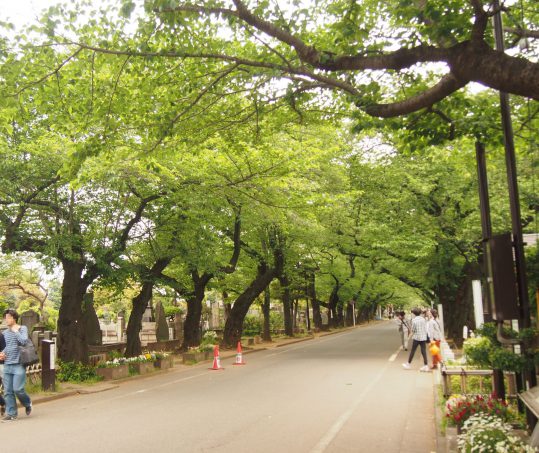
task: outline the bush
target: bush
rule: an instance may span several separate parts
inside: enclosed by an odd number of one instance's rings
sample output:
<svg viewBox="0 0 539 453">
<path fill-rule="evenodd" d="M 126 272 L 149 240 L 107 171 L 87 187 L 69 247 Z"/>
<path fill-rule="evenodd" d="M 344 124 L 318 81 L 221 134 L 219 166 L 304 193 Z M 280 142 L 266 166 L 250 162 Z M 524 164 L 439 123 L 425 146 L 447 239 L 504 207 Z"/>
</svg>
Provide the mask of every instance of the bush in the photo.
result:
<svg viewBox="0 0 539 453">
<path fill-rule="evenodd" d="M 256 316 L 249 315 L 245 317 L 243 324 L 243 335 L 247 336 L 251 336 L 260 335 L 262 328 L 262 322 L 260 318 Z"/>
<path fill-rule="evenodd" d="M 522 370 L 531 366 L 531 360 L 527 360 L 525 356 L 516 353 L 499 345 L 498 340 L 493 340 L 490 336 L 492 332 L 488 331 L 489 336 L 485 336 L 466 339 L 463 345 L 463 351 L 467 361 L 470 365 L 474 365 L 491 369 L 498 369 L 508 371 L 521 372 Z"/>
<path fill-rule="evenodd" d="M 271 332 L 275 333 L 284 328 L 284 315 L 279 312 L 275 311 L 271 311 L 270 314 L 270 328 Z"/>
<path fill-rule="evenodd" d="M 489 367 L 491 365 L 488 359 L 489 355 L 493 348 L 493 345 L 491 341 L 488 337 L 478 337 L 466 339 L 463 345 L 463 352 L 466 358 L 467 363 L 474 365 Z"/>
<path fill-rule="evenodd" d="M 459 451 L 469 453 L 475 452 L 488 453 L 506 452 L 511 453 L 529 453 L 537 451 L 532 447 L 527 445 L 519 438 L 511 434 L 511 426 L 503 422 L 501 418 L 494 416 L 481 413 L 470 417 L 464 424 L 463 429 L 463 433 L 458 436 L 458 443 Z"/>
<path fill-rule="evenodd" d="M 77 383 L 82 382 L 94 382 L 100 380 L 100 376 L 98 376 L 94 367 L 77 362 L 66 362 L 58 361 L 58 367 L 56 375 L 57 379 L 61 382 L 73 382 Z"/>
<path fill-rule="evenodd" d="M 165 313 L 165 315 L 167 318 L 177 314 L 182 314 L 183 312 L 182 308 L 177 306 L 166 306 L 164 307 Z"/>
</svg>

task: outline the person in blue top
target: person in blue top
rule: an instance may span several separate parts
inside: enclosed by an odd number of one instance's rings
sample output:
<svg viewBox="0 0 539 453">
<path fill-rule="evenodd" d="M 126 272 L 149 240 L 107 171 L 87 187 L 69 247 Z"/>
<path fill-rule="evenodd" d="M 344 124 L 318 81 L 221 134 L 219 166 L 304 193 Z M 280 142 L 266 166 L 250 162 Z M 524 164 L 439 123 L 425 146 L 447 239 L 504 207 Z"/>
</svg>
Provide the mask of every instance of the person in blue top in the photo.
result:
<svg viewBox="0 0 539 453">
<path fill-rule="evenodd" d="M 4 416 L 5 412 L 5 401 L 2 395 L 0 393 L 0 416 Z M 0 332 L 0 351 L 4 350 L 6 345 L 2 332 Z M 2 382 L 3 378 L 3 367 L 4 361 L 0 359 L 0 382 Z"/>
<path fill-rule="evenodd" d="M 26 415 L 30 415 L 32 408 L 31 400 L 25 390 L 26 376 L 26 368 L 20 363 L 19 345 L 25 345 L 28 340 L 28 332 L 26 327 L 17 324 L 19 316 L 17 312 L 13 309 L 9 309 L 4 312 L 4 318 L 8 328 L 3 334 L 6 345 L 4 349 L 0 351 L 0 360 L 4 360 L 4 373 L 3 377 L 6 406 L 6 414 L 2 420 L 4 422 L 17 420 L 17 411 L 16 396 L 25 408 Z"/>
</svg>

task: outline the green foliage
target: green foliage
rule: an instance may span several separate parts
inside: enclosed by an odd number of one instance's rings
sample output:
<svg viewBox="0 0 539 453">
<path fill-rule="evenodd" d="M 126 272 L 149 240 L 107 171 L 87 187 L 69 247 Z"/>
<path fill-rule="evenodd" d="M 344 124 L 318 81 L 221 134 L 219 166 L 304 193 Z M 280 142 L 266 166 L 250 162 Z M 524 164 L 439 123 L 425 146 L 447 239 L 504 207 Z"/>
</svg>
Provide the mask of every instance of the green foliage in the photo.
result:
<svg viewBox="0 0 539 453">
<path fill-rule="evenodd" d="M 182 308 L 177 306 L 173 306 L 169 305 L 164 307 L 166 317 L 170 317 L 174 315 L 179 315 L 183 314 L 183 310 Z"/>
<path fill-rule="evenodd" d="M 482 367 L 490 367 L 491 363 L 489 358 L 490 354 L 494 347 L 492 341 L 487 337 L 478 336 L 478 337 L 466 339 L 463 345 L 463 351 L 468 364 L 475 365 Z"/>
<path fill-rule="evenodd" d="M 244 318 L 243 329 L 243 336 L 251 336 L 260 335 L 262 328 L 262 322 L 260 316 L 248 315 Z"/>
<path fill-rule="evenodd" d="M 515 353 L 511 350 L 504 346 L 497 340 L 496 333 L 496 326 L 492 323 L 485 323 L 481 328 L 476 330 L 477 337 L 466 339 L 463 346 L 464 353 L 469 364 L 487 368 L 518 372 L 533 366 L 533 361 L 531 357 Z M 535 329 L 524 329 L 518 333 L 510 329 L 505 329 L 504 335 L 510 337 L 528 341 L 534 338 L 536 334 Z"/>
<path fill-rule="evenodd" d="M 196 349 L 201 352 L 209 352 L 213 351 L 214 347 L 219 341 L 217 335 L 214 331 L 209 330 L 205 332 L 199 345 Z"/>
<path fill-rule="evenodd" d="M 56 376 L 60 382 L 72 382 L 76 383 L 87 382 L 95 382 L 101 380 L 101 377 L 97 375 L 95 367 L 76 362 L 68 362 L 58 361 L 58 366 Z"/>
<path fill-rule="evenodd" d="M 283 314 L 277 311 L 270 311 L 270 331 L 274 333 L 278 332 L 284 328 L 284 318 Z"/>
</svg>

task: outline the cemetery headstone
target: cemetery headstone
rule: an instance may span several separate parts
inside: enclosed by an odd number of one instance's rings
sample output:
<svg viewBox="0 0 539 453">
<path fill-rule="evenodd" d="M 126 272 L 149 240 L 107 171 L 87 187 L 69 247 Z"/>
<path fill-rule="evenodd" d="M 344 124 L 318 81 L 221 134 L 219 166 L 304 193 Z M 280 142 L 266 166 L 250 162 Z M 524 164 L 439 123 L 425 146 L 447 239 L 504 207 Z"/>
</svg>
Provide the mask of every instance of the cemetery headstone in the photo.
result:
<svg viewBox="0 0 539 453">
<path fill-rule="evenodd" d="M 21 320 L 21 325 L 23 325 L 27 327 L 29 333 L 33 331 L 35 324 L 36 326 L 39 322 L 39 314 L 32 310 L 29 310 L 23 313 L 22 313 L 20 318 Z"/>
<path fill-rule="evenodd" d="M 183 323 L 182 316 L 178 313 L 177 313 L 174 318 L 173 325 L 174 323 L 174 330 L 175 334 L 174 338 L 177 340 L 183 341 Z"/>
<path fill-rule="evenodd" d="M 155 311 L 156 313 L 156 335 L 157 341 L 165 341 L 169 340 L 169 333 L 167 321 L 164 308 L 161 302 L 157 302 Z"/>
<path fill-rule="evenodd" d="M 152 313 L 152 308 L 151 301 L 149 301 L 142 318 L 142 322 L 153 322 L 155 321 Z"/>
</svg>

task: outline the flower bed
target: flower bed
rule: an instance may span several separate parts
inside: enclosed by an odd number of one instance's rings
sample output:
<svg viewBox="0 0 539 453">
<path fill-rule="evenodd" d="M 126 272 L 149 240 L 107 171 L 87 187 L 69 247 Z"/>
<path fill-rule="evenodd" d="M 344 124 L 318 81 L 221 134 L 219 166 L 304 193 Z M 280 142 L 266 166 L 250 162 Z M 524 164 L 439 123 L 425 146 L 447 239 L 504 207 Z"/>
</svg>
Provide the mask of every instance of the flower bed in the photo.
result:
<svg viewBox="0 0 539 453">
<path fill-rule="evenodd" d="M 506 401 L 491 395 L 487 397 L 480 395 L 467 396 L 463 395 L 454 395 L 448 399 L 446 406 L 446 416 L 449 420 L 450 424 L 460 427 L 472 416 L 479 413 L 496 416 L 505 421 L 510 417 L 510 410 Z"/>
<path fill-rule="evenodd" d="M 96 373 L 100 376 L 102 376 L 104 380 L 111 380 L 124 378 L 129 376 L 129 369 L 127 363 L 119 363 L 114 365 L 104 366 L 100 366 L 96 369 Z"/>
<path fill-rule="evenodd" d="M 154 370 L 153 362 L 145 361 L 141 361 L 137 362 L 133 362 L 129 364 L 129 368 L 132 373 L 141 374 L 146 374 Z"/>
<path fill-rule="evenodd" d="M 157 352 L 153 354 L 155 356 L 153 364 L 155 368 L 161 369 L 165 369 L 172 368 L 174 364 L 173 357 L 167 353 L 163 352 Z"/>
<path fill-rule="evenodd" d="M 487 453 L 491 452 L 524 453 L 531 453 L 537 451 L 532 447 L 526 444 L 520 437 L 515 436 L 511 426 L 503 421 L 500 417 L 483 413 L 479 413 L 469 417 L 464 423 L 462 429 L 462 433 L 458 437 L 458 442 L 459 451 L 468 453 L 475 452 Z"/>
</svg>

